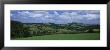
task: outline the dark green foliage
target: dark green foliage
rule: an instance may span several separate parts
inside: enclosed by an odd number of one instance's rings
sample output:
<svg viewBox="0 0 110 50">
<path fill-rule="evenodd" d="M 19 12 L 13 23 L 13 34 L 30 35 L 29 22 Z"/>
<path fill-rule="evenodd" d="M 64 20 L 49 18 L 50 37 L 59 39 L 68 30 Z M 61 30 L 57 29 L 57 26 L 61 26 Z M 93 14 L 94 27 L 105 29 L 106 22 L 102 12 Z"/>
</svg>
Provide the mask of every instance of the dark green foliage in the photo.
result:
<svg viewBox="0 0 110 50">
<path fill-rule="evenodd" d="M 22 23 L 20 22 L 15 21 L 11 21 L 11 38 L 18 38 L 25 37 L 29 37 L 30 35 L 29 31 L 29 27 L 24 27 Z"/>
<path fill-rule="evenodd" d="M 16 21 L 11 21 L 11 38 L 20 38 L 24 37 L 39 36 L 45 35 L 58 34 L 69 34 L 84 33 L 97 33 L 95 32 L 99 33 L 100 31 L 100 25 L 91 25 L 87 24 L 75 23 L 61 24 L 47 23 L 23 23 Z"/>
</svg>

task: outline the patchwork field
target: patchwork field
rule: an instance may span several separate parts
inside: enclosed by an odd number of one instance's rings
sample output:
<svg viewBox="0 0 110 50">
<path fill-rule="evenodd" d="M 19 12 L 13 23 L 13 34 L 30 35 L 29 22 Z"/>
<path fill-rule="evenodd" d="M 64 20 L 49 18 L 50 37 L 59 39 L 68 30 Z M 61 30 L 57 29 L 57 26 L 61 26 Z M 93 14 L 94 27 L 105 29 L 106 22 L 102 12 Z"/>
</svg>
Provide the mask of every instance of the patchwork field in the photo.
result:
<svg viewBox="0 0 110 50">
<path fill-rule="evenodd" d="M 79 33 L 79 34 L 53 34 L 54 35 L 32 36 L 32 37 L 27 37 L 27 38 L 17 38 L 15 40 L 100 40 L 100 33 Z M 14 40 L 14 39 L 13 39 Z"/>
</svg>

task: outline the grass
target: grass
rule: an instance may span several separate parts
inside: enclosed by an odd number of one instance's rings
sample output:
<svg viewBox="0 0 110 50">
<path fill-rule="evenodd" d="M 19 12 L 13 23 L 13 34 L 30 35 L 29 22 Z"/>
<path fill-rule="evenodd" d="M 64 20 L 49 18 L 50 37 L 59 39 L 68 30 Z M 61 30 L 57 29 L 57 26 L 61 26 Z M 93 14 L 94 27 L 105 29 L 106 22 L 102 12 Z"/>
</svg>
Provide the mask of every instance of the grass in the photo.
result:
<svg viewBox="0 0 110 50">
<path fill-rule="evenodd" d="M 18 38 L 13 40 L 100 40 L 100 33 L 81 33 L 79 34 L 58 34 L 50 35 L 36 36 L 24 38 Z"/>
</svg>

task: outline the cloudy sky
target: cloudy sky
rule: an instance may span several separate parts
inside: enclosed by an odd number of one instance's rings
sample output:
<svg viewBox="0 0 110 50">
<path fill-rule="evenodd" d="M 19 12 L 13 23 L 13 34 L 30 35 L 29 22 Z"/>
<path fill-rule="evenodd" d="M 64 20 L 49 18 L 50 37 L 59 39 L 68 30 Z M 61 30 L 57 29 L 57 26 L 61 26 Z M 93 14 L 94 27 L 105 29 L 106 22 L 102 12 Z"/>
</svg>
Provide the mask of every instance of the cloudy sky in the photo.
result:
<svg viewBox="0 0 110 50">
<path fill-rule="evenodd" d="M 100 10 L 11 10 L 11 20 L 19 21 L 25 23 L 48 23 L 49 22 L 59 24 L 64 24 L 74 22 L 82 23 L 91 24 L 100 24 Z"/>
</svg>

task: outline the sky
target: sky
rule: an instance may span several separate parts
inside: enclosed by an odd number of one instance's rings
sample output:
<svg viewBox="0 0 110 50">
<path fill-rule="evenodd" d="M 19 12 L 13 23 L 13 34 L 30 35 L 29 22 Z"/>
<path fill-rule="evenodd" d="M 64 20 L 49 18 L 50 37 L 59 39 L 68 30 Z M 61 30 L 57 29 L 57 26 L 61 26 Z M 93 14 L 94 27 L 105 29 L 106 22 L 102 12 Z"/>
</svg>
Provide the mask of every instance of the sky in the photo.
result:
<svg viewBox="0 0 110 50">
<path fill-rule="evenodd" d="M 10 12 L 11 20 L 23 22 L 21 23 L 50 23 L 61 24 L 65 24 L 75 22 L 87 24 L 100 24 L 100 10 L 11 10 Z"/>
</svg>

